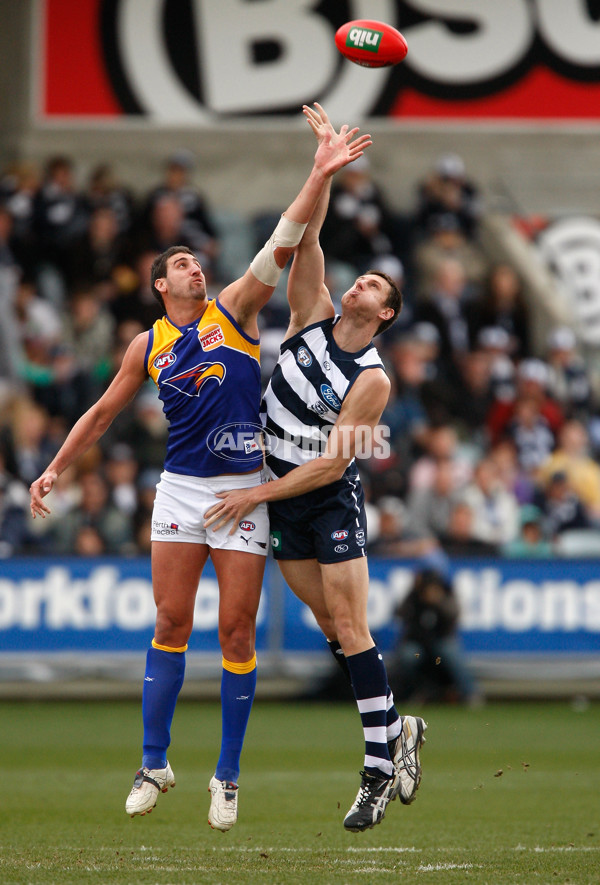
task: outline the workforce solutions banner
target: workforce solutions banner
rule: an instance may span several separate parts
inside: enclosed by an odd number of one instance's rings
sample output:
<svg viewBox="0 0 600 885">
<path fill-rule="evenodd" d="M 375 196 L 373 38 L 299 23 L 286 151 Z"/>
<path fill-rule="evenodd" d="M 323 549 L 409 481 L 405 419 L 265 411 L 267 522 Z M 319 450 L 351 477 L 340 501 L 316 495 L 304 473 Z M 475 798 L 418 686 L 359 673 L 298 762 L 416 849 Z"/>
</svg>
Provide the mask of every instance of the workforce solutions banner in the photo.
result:
<svg viewBox="0 0 600 885">
<path fill-rule="evenodd" d="M 300 105 L 320 99 L 333 117 L 372 115 L 415 121 L 597 121 L 600 116 L 600 24 L 596 4 L 588 0 L 320 0 L 134 0 L 39 0 L 35 36 L 36 120 L 47 122 L 122 122 L 135 120 L 167 125 L 208 125 L 231 120 L 297 115 Z M 364 69 L 344 60 L 335 47 L 334 33 L 341 24 L 360 17 L 384 21 L 402 30 L 410 48 L 405 62 L 392 68 Z"/>
<path fill-rule="evenodd" d="M 0 561 L 0 652 L 103 652 L 144 651 L 152 638 L 155 616 L 148 559 L 17 559 Z M 569 561 L 530 562 L 456 560 L 452 562 L 453 585 L 461 603 L 461 633 L 467 653 L 493 653 L 587 654 L 600 651 L 600 581 L 597 562 Z M 283 584 L 277 564 L 268 559 L 257 627 L 258 651 L 323 652 L 323 638 L 311 614 Z M 369 623 L 380 647 L 385 651 L 391 649 L 399 634 L 393 611 L 412 585 L 415 565 L 404 561 L 370 559 Z M 218 652 L 218 587 L 212 566 L 208 564 L 199 586 L 196 603 L 194 629 L 189 645 L 191 652 Z"/>
</svg>

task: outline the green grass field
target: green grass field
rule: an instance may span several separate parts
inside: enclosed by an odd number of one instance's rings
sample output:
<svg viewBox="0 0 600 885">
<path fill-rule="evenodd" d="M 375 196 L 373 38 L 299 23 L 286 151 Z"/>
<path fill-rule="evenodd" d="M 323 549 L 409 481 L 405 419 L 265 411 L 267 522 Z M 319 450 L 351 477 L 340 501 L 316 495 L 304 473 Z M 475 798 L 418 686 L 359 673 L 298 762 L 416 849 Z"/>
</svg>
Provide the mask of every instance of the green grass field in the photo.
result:
<svg viewBox="0 0 600 885">
<path fill-rule="evenodd" d="M 207 823 L 208 783 L 217 759 L 221 715 L 217 704 L 181 702 L 176 712 L 170 760 L 177 777 L 177 788 L 160 797 L 152 814 L 130 820 L 123 808 L 137 766 L 141 739 L 140 705 L 133 703 L 0 703 L 0 764 L 4 779 L 0 807 L 0 884 L 11 883 L 178 883 L 235 883 L 241 885 L 260 883 L 389 883 L 512 883 L 600 883 L 600 705 L 540 704 L 491 704 L 479 710 L 432 706 L 420 711 L 430 724 L 422 757 L 424 777 L 416 802 L 408 808 L 394 801 L 381 825 L 363 834 L 346 833 L 341 822 L 357 791 L 362 760 L 362 735 L 358 717 L 351 705 L 290 703 L 256 703 L 243 750 L 239 824 L 227 834 L 212 831 Z"/>
</svg>

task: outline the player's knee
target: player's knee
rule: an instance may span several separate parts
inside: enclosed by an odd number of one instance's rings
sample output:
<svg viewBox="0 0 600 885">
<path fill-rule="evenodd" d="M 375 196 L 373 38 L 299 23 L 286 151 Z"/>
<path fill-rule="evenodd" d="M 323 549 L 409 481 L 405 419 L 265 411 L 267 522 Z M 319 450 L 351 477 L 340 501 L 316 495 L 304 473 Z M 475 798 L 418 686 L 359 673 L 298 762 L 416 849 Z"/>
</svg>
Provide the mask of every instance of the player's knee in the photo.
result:
<svg viewBox="0 0 600 885">
<path fill-rule="evenodd" d="M 181 612 L 162 611 L 158 610 L 154 638 L 158 644 L 177 648 L 185 645 L 188 641 L 191 634 L 192 624 L 190 617 Z"/>
<path fill-rule="evenodd" d="M 241 619 L 235 622 L 223 624 L 219 626 L 219 639 L 223 655 L 227 660 L 236 661 L 246 661 L 250 659 L 254 653 L 255 631 L 254 622 L 248 619 Z"/>
</svg>

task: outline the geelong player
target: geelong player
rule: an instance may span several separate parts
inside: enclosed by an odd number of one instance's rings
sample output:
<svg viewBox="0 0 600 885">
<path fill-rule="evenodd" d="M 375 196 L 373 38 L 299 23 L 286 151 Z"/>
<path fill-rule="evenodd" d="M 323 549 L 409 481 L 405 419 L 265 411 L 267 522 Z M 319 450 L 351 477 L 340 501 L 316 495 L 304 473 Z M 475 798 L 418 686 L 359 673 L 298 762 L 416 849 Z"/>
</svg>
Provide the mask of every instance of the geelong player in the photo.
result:
<svg viewBox="0 0 600 885">
<path fill-rule="evenodd" d="M 401 295 L 390 276 L 375 270 L 361 275 L 342 299 L 342 314 L 337 318 L 324 280 L 324 260 L 318 237 L 328 206 L 329 182 L 296 252 L 287 284 L 291 318 L 278 361 L 263 401 L 263 418 L 270 441 L 267 463 L 273 480 L 254 489 L 218 494 L 224 500 L 207 511 L 205 524 L 221 528 L 233 517 L 233 525 L 260 503 L 269 502 L 272 551 L 290 588 L 311 608 L 334 654 L 352 684 L 364 730 L 365 754 L 361 788 L 343 823 L 347 829 L 360 832 L 382 821 L 388 802 L 398 796 L 407 805 L 413 800 L 421 778 L 419 754 L 426 725 L 422 719 L 410 716 L 398 717 L 383 662 L 367 624 L 368 577 L 364 497 L 354 459 L 355 452 L 379 423 L 391 387 L 372 339 L 393 324 L 401 308 Z M 305 107 L 304 112 L 319 141 L 336 137 L 323 109 L 316 105 L 317 111 Z M 318 458 L 320 442 L 324 450 Z"/>
<path fill-rule="evenodd" d="M 242 277 L 225 288 L 216 300 L 208 300 L 203 271 L 193 252 L 174 245 L 156 259 L 151 272 L 154 292 L 166 315 L 131 342 L 118 373 L 103 396 L 78 420 L 51 464 L 31 486 L 31 513 L 43 517 L 51 511 L 43 501 L 59 475 L 97 440 L 150 376 L 156 384 L 170 425 L 164 469 L 158 485 L 152 523 L 152 582 L 157 611 L 154 639 L 147 654 L 142 701 L 143 733 L 143 760 L 125 805 L 128 815 L 143 815 L 155 806 L 159 790 L 165 792 L 176 783 L 167 755 L 175 706 L 184 677 L 186 648 L 192 630 L 195 597 L 203 568 L 210 554 L 219 583 L 219 637 L 223 658 L 221 690 L 222 714 L 221 753 L 209 789 L 212 795 L 208 821 L 212 827 L 226 832 L 236 822 L 240 755 L 256 686 L 255 624 L 268 545 L 267 507 L 262 503 L 253 508 L 245 526 L 233 535 L 224 530 L 204 528 L 204 514 L 222 490 L 239 487 L 254 488 L 263 482 L 261 446 L 251 440 L 255 426 L 259 425 L 260 386 L 257 314 L 273 292 L 285 264 L 299 242 L 327 181 L 336 171 L 363 153 L 371 139 L 344 125 L 338 135 L 320 140 L 310 175 L 299 194 L 281 218 L 273 234 Z"/>
</svg>

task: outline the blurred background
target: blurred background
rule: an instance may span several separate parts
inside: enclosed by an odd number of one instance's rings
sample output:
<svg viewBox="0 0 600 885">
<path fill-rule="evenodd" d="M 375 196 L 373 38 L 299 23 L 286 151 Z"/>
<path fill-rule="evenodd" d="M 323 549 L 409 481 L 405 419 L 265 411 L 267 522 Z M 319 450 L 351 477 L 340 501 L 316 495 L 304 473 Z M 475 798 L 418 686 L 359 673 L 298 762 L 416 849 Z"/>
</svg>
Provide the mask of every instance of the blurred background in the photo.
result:
<svg viewBox="0 0 600 885">
<path fill-rule="evenodd" d="M 241 274 L 305 179 L 315 148 L 300 106 L 318 99 L 338 126 L 347 121 L 374 136 L 369 154 L 336 176 L 322 237 L 328 284 L 336 304 L 357 275 L 374 266 L 392 274 L 403 286 L 404 306 L 399 322 L 377 342 L 394 387 L 383 419 L 390 445 L 387 457 L 359 460 L 368 502 L 372 632 L 388 657 L 392 687 L 399 696 L 473 704 L 498 696 L 600 696 L 600 229 L 597 172 L 600 161 L 600 4 L 592 0 L 409 0 L 336 0 L 295 3 L 271 0 L 0 0 L 0 697 L 138 694 L 154 621 L 149 562 L 149 523 L 167 429 L 154 388 L 145 387 L 88 455 L 62 475 L 50 500 L 52 518 L 32 522 L 27 490 L 59 448 L 72 425 L 109 384 L 131 339 L 161 315 L 148 285 L 152 258 L 171 244 L 188 244 L 200 257 L 212 295 Z M 291 594 L 269 560 L 258 626 L 262 694 L 335 697 L 342 693 L 315 622 Z M 335 29 L 352 18 L 383 19 L 404 33 L 410 53 L 400 66 L 370 71 L 345 61 L 334 48 Z M 199 587 L 185 693 L 218 691 L 217 584 L 209 566 Z M 285 276 L 261 317 L 263 377 L 268 381 L 287 322 Z"/>
</svg>

